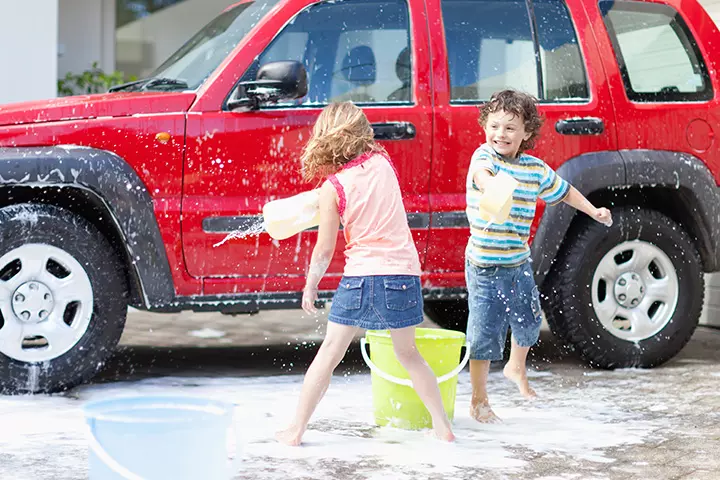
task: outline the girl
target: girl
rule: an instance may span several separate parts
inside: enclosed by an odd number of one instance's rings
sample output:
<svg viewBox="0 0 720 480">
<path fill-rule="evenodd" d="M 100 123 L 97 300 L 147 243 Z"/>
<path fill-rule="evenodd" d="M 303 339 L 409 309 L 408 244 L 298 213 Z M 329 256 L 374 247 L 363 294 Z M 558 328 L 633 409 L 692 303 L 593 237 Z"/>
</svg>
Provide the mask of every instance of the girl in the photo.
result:
<svg viewBox="0 0 720 480">
<path fill-rule="evenodd" d="M 328 387 L 333 373 L 359 329 L 390 329 L 396 357 L 408 372 L 418 394 L 431 414 L 434 433 L 440 440 L 453 441 L 454 437 L 448 418 L 444 410 L 435 376 L 415 347 L 415 326 L 423 321 L 419 258 L 408 226 L 397 175 L 384 149 L 375 143 L 372 128 L 362 110 L 349 102 L 329 104 L 320 114 L 302 157 L 304 179 L 326 178 L 320 189 L 320 225 L 302 298 L 302 308 L 309 313 L 315 313 L 314 303 L 317 299 L 318 285 L 329 265 L 335 249 L 338 229 L 342 221 L 346 241 L 344 273 L 332 302 L 326 336 L 305 377 L 294 421 L 287 429 L 276 433 L 277 440 L 288 445 L 299 446 L 311 416 Z"/>
</svg>

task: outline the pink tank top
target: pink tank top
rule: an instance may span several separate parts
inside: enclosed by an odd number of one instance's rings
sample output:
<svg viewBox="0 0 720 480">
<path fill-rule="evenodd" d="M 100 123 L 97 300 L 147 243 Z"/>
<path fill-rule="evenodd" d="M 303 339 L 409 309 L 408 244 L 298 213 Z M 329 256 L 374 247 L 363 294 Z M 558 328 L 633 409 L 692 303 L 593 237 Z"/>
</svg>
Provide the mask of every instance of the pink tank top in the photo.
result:
<svg viewBox="0 0 720 480">
<path fill-rule="evenodd" d="M 345 276 L 410 275 L 420 276 L 421 270 L 418 254 L 408 224 L 397 174 L 389 158 L 380 153 L 370 152 L 359 156 L 345 165 L 342 171 L 327 178 L 337 191 L 339 212 L 344 229 L 346 262 L 344 272 Z"/>
</svg>

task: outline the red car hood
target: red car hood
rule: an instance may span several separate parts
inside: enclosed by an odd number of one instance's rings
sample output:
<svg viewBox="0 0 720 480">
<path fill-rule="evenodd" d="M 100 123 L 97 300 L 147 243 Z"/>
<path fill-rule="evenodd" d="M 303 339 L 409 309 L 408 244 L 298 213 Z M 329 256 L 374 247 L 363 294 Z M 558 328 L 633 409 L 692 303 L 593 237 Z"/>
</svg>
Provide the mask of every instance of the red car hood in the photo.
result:
<svg viewBox="0 0 720 480">
<path fill-rule="evenodd" d="M 141 114 L 147 115 L 152 114 L 187 111 L 195 98 L 195 94 L 191 92 L 135 92 L 123 93 L 112 93 L 66 97 L 47 100 L 0 105 L 0 126 L 61 121 L 102 117 L 120 117 Z"/>
</svg>

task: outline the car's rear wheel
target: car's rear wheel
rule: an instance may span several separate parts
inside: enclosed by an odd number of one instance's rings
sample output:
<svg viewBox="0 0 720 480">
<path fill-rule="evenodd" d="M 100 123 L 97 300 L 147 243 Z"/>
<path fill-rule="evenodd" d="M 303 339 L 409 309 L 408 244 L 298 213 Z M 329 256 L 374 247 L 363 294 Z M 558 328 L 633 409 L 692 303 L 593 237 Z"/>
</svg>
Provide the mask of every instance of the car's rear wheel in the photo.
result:
<svg viewBox="0 0 720 480">
<path fill-rule="evenodd" d="M 575 348 L 589 364 L 605 368 L 630 367 L 651 367 L 662 364 L 677 354 L 689 340 L 698 324 L 704 298 L 704 281 L 700 257 L 690 237 L 680 225 L 659 212 L 635 207 L 612 210 L 615 224 L 609 228 L 582 217 L 570 232 L 567 242 L 543 288 L 548 322 L 553 332 L 561 339 Z"/>
<path fill-rule="evenodd" d="M 0 208 L 0 393 L 52 392 L 68 388 L 86 381 L 96 373 L 113 350 L 122 335 L 127 309 L 126 280 L 122 265 L 109 243 L 97 229 L 83 218 L 58 207 L 46 205 L 24 204 Z"/>
</svg>

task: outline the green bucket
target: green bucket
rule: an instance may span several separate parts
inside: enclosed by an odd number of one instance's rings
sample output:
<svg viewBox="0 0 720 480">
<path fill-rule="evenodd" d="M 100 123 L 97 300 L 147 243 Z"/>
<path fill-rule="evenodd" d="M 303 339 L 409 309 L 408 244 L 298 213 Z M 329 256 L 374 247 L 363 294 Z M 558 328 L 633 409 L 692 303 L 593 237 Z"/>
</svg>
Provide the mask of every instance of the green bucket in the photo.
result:
<svg viewBox="0 0 720 480">
<path fill-rule="evenodd" d="M 432 426 L 431 416 L 413 388 L 409 375 L 397 359 L 394 353 L 390 332 L 386 331 L 368 331 L 365 338 L 361 338 L 361 351 L 364 359 L 371 370 L 371 376 L 374 412 L 376 424 L 382 426 L 389 425 L 398 428 L 411 430 L 426 429 Z M 453 421 L 457 386 L 457 375 L 465 366 L 469 359 L 469 349 L 466 348 L 465 357 L 460 361 L 461 349 L 466 346 L 465 334 L 457 331 L 439 329 L 417 328 L 416 333 L 417 348 L 437 377 L 444 408 L 450 420 Z M 370 345 L 370 354 L 368 358 L 366 345 Z"/>
</svg>

